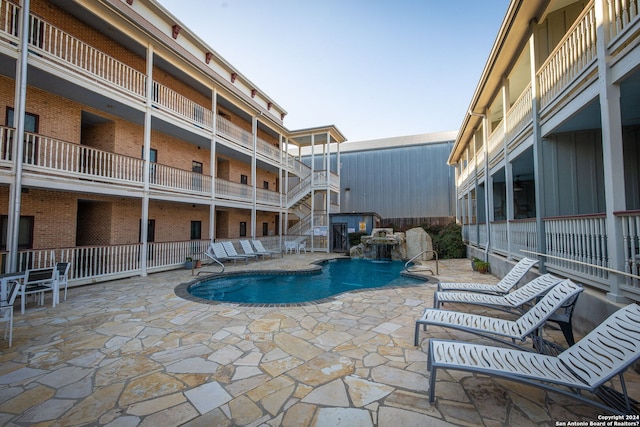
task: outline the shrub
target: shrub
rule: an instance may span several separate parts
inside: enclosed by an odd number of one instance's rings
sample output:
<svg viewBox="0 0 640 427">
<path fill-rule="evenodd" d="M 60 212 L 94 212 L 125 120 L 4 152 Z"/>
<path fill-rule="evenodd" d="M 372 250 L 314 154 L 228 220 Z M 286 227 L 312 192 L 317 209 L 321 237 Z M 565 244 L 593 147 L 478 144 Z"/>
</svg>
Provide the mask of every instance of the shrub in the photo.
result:
<svg viewBox="0 0 640 427">
<path fill-rule="evenodd" d="M 363 236 L 370 235 L 366 232 L 353 232 L 355 233 L 350 233 L 348 234 L 349 244 L 350 247 L 356 246 L 361 243 L 361 237 Z"/>
<path fill-rule="evenodd" d="M 424 230 L 431 236 L 434 250 L 438 252 L 439 259 L 462 258 L 466 258 L 466 248 L 462 239 L 461 226 L 454 222 L 453 222 L 444 226 L 423 226 Z"/>
</svg>

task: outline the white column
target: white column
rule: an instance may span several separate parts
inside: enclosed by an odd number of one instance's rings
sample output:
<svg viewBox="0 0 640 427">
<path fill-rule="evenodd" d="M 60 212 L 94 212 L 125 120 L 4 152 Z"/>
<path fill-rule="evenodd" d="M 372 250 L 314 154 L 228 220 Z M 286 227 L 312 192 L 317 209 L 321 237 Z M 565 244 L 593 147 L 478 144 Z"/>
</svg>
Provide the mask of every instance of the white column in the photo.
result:
<svg viewBox="0 0 640 427">
<path fill-rule="evenodd" d="M 312 151 L 311 160 L 311 177 L 310 181 L 311 185 L 311 206 L 310 223 L 311 245 L 311 251 L 313 252 L 315 247 L 314 242 L 314 232 L 313 234 L 314 226 L 315 202 L 315 146 L 315 136 L 313 133 L 311 136 L 311 153 Z"/>
<path fill-rule="evenodd" d="M 255 239 L 256 235 L 257 205 L 257 186 L 257 158 L 256 160 L 257 152 L 257 140 L 258 120 L 258 116 L 254 116 L 252 119 L 253 147 L 253 150 L 251 164 L 252 186 L 252 198 L 251 221 L 251 237 Z"/>
<path fill-rule="evenodd" d="M 14 120 L 15 131 L 12 150 L 13 161 L 12 163 L 13 181 L 10 185 L 9 198 L 7 239 L 8 259 L 5 268 L 7 272 L 14 272 L 18 270 L 18 256 L 19 228 L 21 208 L 23 152 L 25 135 L 24 131 L 26 104 L 27 74 L 28 37 L 30 6 L 30 0 L 23 0 L 22 17 L 19 30 L 20 38 L 20 54 L 16 64 Z"/>
<path fill-rule="evenodd" d="M 331 182 L 331 177 L 330 156 L 331 152 L 330 147 L 331 136 L 328 130 L 326 136 L 327 140 L 327 146 L 326 151 L 327 153 L 326 158 L 327 156 L 326 168 L 327 178 L 326 201 L 325 224 L 327 228 L 326 241 L 326 250 L 328 254 L 330 250 L 329 237 L 330 213 L 330 204 Z"/>
<path fill-rule="evenodd" d="M 615 217 L 614 212 L 626 210 L 626 206 L 624 174 L 624 162 L 620 99 L 620 87 L 611 81 L 611 71 L 607 64 L 607 46 L 610 23 L 607 16 L 605 0 L 595 0 L 598 77 L 599 95 L 601 114 L 604 179 L 606 220 L 607 248 L 609 259 L 609 267 L 619 271 L 625 271 L 624 262 L 624 249 L 622 245 L 622 235 L 621 222 Z M 624 276 L 611 273 L 609 277 L 610 289 L 606 298 L 616 302 L 627 302 L 626 298 L 619 293 L 619 287 L 624 281 Z"/>
<path fill-rule="evenodd" d="M 216 185 L 217 169 L 216 148 L 217 124 L 217 88 L 214 87 L 212 91 L 212 110 L 213 114 L 211 147 L 210 152 L 210 167 L 212 183 L 211 194 L 211 199 L 209 217 L 209 240 L 213 241 L 215 237 L 215 230 L 216 226 L 215 217 L 216 206 L 215 202 L 216 194 Z"/>
<path fill-rule="evenodd" d="M 146 103 L 144 123 L 143 146 L 143 181 L 144 185 L 143 190 L 141 224 L 141 277 L 147 276 L 148 243 L 147 241 L 148 237 L 149 207 L 149 199 L 150 161 L 151 125 L 152 107 L 153 71 L 153 55 L 154 57 L 153 45 L 149 44 L 147 49 L 146 68 Z"/>
<path fill-rule="evenodd" d="M 533 147 L 534 169 L 534 183 L 536 215 L 537 253 L 546 253 L 545 225 L 543 219 L 546 214 L 543 193 L 544 195 L 544 175 L 543 164 L 542 141 L 539 110 L 540 106 L 539 92 L 536 75 L 538 64 L 536 60 L 535 27 L 536 23 L 532 22 L 530 26 L 530 34 L 529 51 L 531 68 L 532 112 L 532 131 Z M 546 273 L 546 266 L 545 268 L 546 257 L 540 257 L 538 268 L 541 273 Z"/>
<path fill-rule="evenodd" d="M 508 86 L 508 79 L 504 78 L 502 90 L 504 116 L 503 121 L 504 136 L 502 149 L 503 151 L 505 176 L 505 211 L 504 213 L 506 220 L 507 252 L 507 258 L 512 260 L 511 245 L 510 223 L 513 218 L 513 179 L 512 168 L 509 160 L 508 139 L 509 137 L 507 129 L 507 112 L 510 107 L 509 101 L 510 97 Z"/>
</svg>

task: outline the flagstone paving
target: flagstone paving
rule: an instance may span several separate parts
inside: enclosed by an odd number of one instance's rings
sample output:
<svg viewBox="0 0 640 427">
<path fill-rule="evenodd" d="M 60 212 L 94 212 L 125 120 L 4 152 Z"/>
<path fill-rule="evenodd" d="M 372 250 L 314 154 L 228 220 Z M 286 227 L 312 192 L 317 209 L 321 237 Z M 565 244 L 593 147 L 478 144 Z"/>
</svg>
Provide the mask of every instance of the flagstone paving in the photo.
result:
<svg viewBox="0 0 640 427">
<path fill-rule="evenodd" d="M 556 422 L 596 420 L 600 411 L 563 396 L 504 380 L 457 371 L 439 371 L 435 405 L 429 404 L 426 348 L 429 336 L 482 341 L 473 335 L 433 327 L 421 334 L 421 347 L 413 347 L 414 326 L 424 307 L 432 306 L 435 284 L 349 293 L 321 303 L 288 307 L 248 307 L 231 304 L 204 304 L 179 298 L 174 292 L 175 285 L 194 279 L 189 270 L 179 270 L 69 289 L 69 298 L 55 308 L 30 305 L 24 315 L 15 315 L 13 348 L 0 339 L 0 426 L 72 426 L 81 425 L 132 426 L 428 426 L 553 426 Z M 496 277 L 472 272 L 468 260 L 441 260 L 438 280 L 496 283 Z M 228 265 L 227 271 L 247 269 L 306 269 L 313 260 L 328 258 L 328 254 L 301 254 L 234 267 Z M 640 376 L 633 371 L 626 375 L 631 396 L 640 396 Z M 562 333 L 554 330 L 545 331 L 553 339 L 562 343 Z"/>
</svg>

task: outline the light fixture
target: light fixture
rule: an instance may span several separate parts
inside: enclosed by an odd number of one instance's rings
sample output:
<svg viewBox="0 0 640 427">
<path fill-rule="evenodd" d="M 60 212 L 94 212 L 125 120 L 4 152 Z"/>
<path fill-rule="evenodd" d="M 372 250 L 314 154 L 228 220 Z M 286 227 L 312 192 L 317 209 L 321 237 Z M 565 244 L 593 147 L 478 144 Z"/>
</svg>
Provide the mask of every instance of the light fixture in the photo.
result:
<svg viewBox="0 0 640 427">
<path fill-rule="evenodd" d="M 519 175 L 516 179 L 516 180 L 513 187 L 513 191 L 518 192 L 523 190 L 523 187 L 519 179 Z"/>
</svg>

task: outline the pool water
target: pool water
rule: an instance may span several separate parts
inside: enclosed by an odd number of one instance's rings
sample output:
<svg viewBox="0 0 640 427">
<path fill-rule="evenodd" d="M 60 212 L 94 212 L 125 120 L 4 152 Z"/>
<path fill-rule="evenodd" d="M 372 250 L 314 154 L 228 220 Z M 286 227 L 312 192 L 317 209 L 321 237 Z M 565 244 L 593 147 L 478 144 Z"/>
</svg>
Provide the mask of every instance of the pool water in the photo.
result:
<svg viewBox="0 0 640 427">
<path fill-rule="evenodd" d="M 273 303 L 277 304 L 309 302 L 327 298 L 344 292 L 388 286 L 403 286 L 424 283 L 424 280 L 402 276 L 401 273 L 404 268 L 404 263 L 400 261 L 379 262 L 359 259 L 333 260 L 322 262 L 320 271 L 312 273 L 260 274 L 250 273 L 206 280 L 189 286 L 187 290 L 192 296 L 209 300 L 252 304 Z"/>
</svg>

